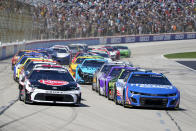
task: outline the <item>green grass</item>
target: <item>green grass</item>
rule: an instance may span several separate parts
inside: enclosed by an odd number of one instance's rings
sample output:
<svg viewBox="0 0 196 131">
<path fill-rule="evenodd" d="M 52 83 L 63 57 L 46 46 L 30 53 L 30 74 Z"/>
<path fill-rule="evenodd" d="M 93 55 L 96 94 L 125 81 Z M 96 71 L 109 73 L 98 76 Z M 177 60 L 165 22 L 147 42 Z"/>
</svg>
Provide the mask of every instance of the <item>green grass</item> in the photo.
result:
<svg viewBox="0 0 196 131">
<path fill-rule="evenodd" d="M 170 59 L 175 58 L 196 58 L 196 52 L 182 52 L 184 53 L 180 53 L 168 54 L 164 55 L 165 57 Z"/>
</svg>

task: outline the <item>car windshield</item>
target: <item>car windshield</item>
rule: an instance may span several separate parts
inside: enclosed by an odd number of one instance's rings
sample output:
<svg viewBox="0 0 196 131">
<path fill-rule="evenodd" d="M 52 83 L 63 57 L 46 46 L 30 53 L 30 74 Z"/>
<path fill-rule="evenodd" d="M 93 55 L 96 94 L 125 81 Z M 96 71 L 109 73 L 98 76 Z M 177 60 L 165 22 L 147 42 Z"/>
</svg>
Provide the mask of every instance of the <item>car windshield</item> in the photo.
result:
<svg viewBox="0 0 196 131">
<path fill-rule="evenodd" d="M 111 70 L 109 69 L 111 69 L 113 65 L 104 65 L 104 66 L 100 72 L 104 72 L 105 73 L 109 71 Z"/>
<path fill-rule="evenodd" d="M 27 67 L 25 68 L 25 72 L 26 71 L 30 72 L 33 68 L 35 65 L 32 61 L 31 63 L 29 63 Z"/>
<path fill-rule="evenodd" d="M 128 47 L 124 46 L 119 46 L 116 48 L 121 49 L 128 49 Z"/>
<path fill-rule="evenodd" d="M 25 54 L 27 52 L 21 51 L 18 53 L 18 56 L 21 56 Z"/>
<path fill-rule="evenodd" d="M 24 63 L 27 59 L 29 57 L 23 57 L 21 61 L 20 60 L 20 64 L 24 64 Z"/>
<path fill-rule="evenodd" d="M 68 52 L 64 49 L 54 49 L 55 52 L 60 53 L 66 53 Z"/>
<path fill-rule="evenodd" d="M 115 51 L 111 48 L 105 48 L 109 51 Z"/>
<path fill-rule="evenodd" d="M 164 85 L 171 85 L 171 84 L 166 77 L 160 75 L 156 75 L 142 74 L 133 74 L 133 76 L 129 79 L 128 83 L 135 84 L 149 84 Z"/>
<path fill-rule="evenodd" d="M 28 59 L 24 66 L 24 70 L 26 68 L 31 61 L 31 59 Z"/>
<path fill-rule="evenodd" d="M 97 67 L 100 67 L 106 62 L 102 61 L 90 60 L 86 60 L 83 64 L 83 66 Z"/>
<path fill-rule="evenodd" d="M 104 66 L 101 71 L 102 72 L 106 73 L 110 71 L 112 67 L 116 66 L 118 65 L 104 65 Z M 119 64 L 119 66 L 120 66 L 120 65 Z"/>
<path fill-rule="evenodd" d="M 78 58 L 75 63 L 77 64 L 81 64 L 86 58 Z"/>
<path fill-rule="evenodd" d="M 129 74 L 134 71 L 132 70 L 124 70 L 119 78 L 119 79 L 123 79 Z"/>
<path fill-rule="evenodd" d="M 69 73 L 70 72 L 64 71 L 48 70 L 34 70 L 29 77 L 29 79 L 33 81 L 44 80 L 56 80 L 63 81 L 74 82 L 74 80 Z"/>
<path fill-rule="evenodd" d="M 123 68 L 113 68 L 109 75 L 113 77 L 115 77 L 119 75 L 122 69 Z"/>
<path fill-rule="evenodd" d="M 102 53 L 96 52 L 96 54 L 105 58 L 109 58 L 109 55 L 106 53 Z"/>
</svg>

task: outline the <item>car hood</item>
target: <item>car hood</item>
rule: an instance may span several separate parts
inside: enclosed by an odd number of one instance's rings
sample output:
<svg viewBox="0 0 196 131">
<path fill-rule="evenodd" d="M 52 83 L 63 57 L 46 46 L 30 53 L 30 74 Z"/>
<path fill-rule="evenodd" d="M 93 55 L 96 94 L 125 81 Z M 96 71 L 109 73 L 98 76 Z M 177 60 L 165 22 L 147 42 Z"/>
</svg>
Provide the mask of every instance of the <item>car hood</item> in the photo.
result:
<svg viewBox="0 0 196 131">
<path fill-rule="evenodd" d="M 132 91 L 140 93 L 156 94 L 168 94 L 177 93 L 177 88 L 173 86 L 167 85 L 161 85 L 145 84 L 128 84 L 129 90 Z"/>
<path fill-rule="evenodd" d="M 94 74 L 97 69 L 100 69 L 97 67 L 81 67 L 82 72 L 87 73 Z"/>
</svg>

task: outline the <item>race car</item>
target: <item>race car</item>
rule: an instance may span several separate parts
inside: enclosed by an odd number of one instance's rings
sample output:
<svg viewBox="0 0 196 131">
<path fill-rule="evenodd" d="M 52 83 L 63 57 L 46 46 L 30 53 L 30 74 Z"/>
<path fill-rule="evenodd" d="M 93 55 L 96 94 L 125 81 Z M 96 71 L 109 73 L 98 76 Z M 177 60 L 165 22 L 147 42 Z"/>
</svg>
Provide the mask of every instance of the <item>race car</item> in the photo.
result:
<svg viewBox="0 0 196 131">
<path fill-rule="evenodd" d="M 24 101 L 25 105 L 27 103 L 52 103 L 69 104 L 80 105 L 81 99 L 81 87 L 76 82 L 67 69 L 63 68 L 54 68 L 51 66 L 46 67 L 48 68 L 39 67 L 41 68 L 34 68 L 30 74 L 24 80 L 23 78 L 24 84 L 24 86 L 19 86 L 19 100 L 20 100 Z"/>
<path fill-rule="evenodd" d="M 113 100 L 114 98 L 115 86 L 117 81 L 123 81 L 125 77 L 131 73 L 132 72 L 137 71 L 140 69 L 133 67 L 126 67 L 122 69 L 122 70 L 117 77 L 115 77 L 109 81 L 108 86 L 107 96 L 109 100 Z"/>
<path fill-rule="evenodd" d="M 92 90 L 96 90 L 94 91 L 98 92 L 99 83 L 99 79 L 102 75 L 103 76 L 108 72 L 109 72 L 112 67 L 116 66 L 120 66 L 124 67 L 126 64 L 126 63 L 118 61 L 111 61 L 113 62 L 106 63 L 99 69 L 101 70 L 98 70 L 94 73 L 93 78 L 92 86 Z"/>
<path fill-rule="evenodd" d="M 120 52 L 120 57 L 123 58 L 123 57 L 126 58 L 130 58 L 131 54 L 131 50 L 126 46 L 111 46 L 115 49 L 113 50 L 119 50 Z"/>
<path fill-rule="evenodd" d="M 19 75 L 19 69 L 21 69 L 21 68 L 27 61 L 28 60 L 31 58 L 32 59 L 45 59 L 41 56 L 44 54 L 38 53 L 29 53 L 27 56 L 26 54 L 22 56 L 21 57 L 16 64 L 15 63 L 14 70 L 13 77 L 15 81 L 18 81 Z"/>
<path fill-rule="evenodd" d="M 12 58 L 12 70 L 14 70 L 14 67 L 17 62 L 21 57 L 22 56 L 25 54 L 32 52 L 36 52 L 37 51 L 31 50 L 21 50 L 17 52 Z M 37 52 L 37 53 L 38 53 L 39 52 Z"/>
<path fill-rule="evenodd" d="M 114 78 L 118 76 L 119 75 L 121 71 L 124 67 L 120 66 L 115 66 L 111 68 L 109 72 L 105 74 L 100 77 L 99 76 L 98 84 L 99 82 L 98 86 L 99 84 L 98 89 L 98 91 L 99 95 L 103 95 L 103 96 L 107 97 L 108 87 L 109 81 Z"/>
<path fill-rule="evenodd" d="M 114 50 L 112 46 L 104 46 L 103 48 L 107 50 L 110 54 L 111 56 L 115 55 L 115 59 L 114 57 L 115 60 L 120 60 L 120 51 L 118 50 Z"/>
<path fill-rule="evenodd" d="M 77 43 L 75 44 L 68 44 L 68 48 L 69 47 L 71 51 L 73 56 L 75 56 L 77 52 L 87 52 L 88 48 L 88 45 L 86 44 Z"/>
<path fill-rule="evenodd" d="M 74 76 L 75 78 L 76 66 L 77 68 L 78 64 L 82 64 L 82 62 L 86 59 L 102 59 L 102 57 L 100 56 L 80 56 L 76 58 L 75 61 L 72 62 L 69 67 L 69 70 L 73 77 Z"/>
<path fill-rule="evenodd" d="M 91 49 L 91 53 L 93 51 L 98 51 L 107 53 L 109 56 L 113 61 L 116 60 L 116 56 L 115 52 L 111 53 L 113 52 L 109 52 L 106 48 L 96 48 L 92 50 Z"/>
<path fill-rule="evenodd" d="M 93 74 L 98 70 L 100 69 L 103 64 L 107 62 L 107 60 L 101 59 L 86 59 L 81 63 L 83 64 L 78 65 L 76 69 L 76 73 L 75 77 L 77 82 L 82 83 L 92 83 L 93 78 Z"/>
<path fill-rule="evenodd" d="M 95 55 L 101 56 L 102 57 L 109 62 L 112 62 L 113 61 L 108 53 L 104 51 L 98 50 L 93 50 L 89 51 L 89 52 Z"/>
<path fill-rule="evenodd" d="M 57 61 L 59 64 L 64 65 L 69 65 L 71 61 L 71 54 L 69 50 L 67 48 L 63 47 L 59 46 L 61 47 L 57 46 L 54 46 L 52 47 L 53 51 L 53 55 L 52 56 L 53 60 Z"/>
<path fill-rule="evenodd" d="M 21 82 L 23 78 L 29 75 L 29 74 L 35 66 L 40 65 L 47 64 L 52 65 L 56 65 L 57 64 L 56 61 L 52 61 L 51 59 L 30 59 L 30 62 L 26 63 L 22 68 L 19 75 L 19 82 L 18 83 L 22 85 L 24 83 L 22 82 Z"/>
<path fill-rule="evenodd" d="M 172 85 L 170 81 L 162 74 L 150 72 L 132 72 L 122 81 L 120 81 L 116 82 L 116 87 L 114 95 L 114 102 L 117 104 L 122 104 L 124 107 L 131 106 L 157 108 L 173 108 L 171 109 L 179 108 L 180 100 L 180 92 L 176 87 Z"/>
</svg>

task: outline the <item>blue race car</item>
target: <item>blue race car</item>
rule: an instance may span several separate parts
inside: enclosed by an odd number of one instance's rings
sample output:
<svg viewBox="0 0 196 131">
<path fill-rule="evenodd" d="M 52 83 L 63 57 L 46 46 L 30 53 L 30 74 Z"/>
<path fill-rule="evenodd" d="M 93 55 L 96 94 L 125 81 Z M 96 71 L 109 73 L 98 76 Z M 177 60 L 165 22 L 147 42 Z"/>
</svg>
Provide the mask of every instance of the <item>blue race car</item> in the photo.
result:
<svg viewBox="0 0 196 131">
<path fill-rule="evenodd" d="M 129 105 L 130 106 L 137 106 L 155 108 L 173 108 L 171 109 L 179 108 L 180 100 L 180 93 L 178 89 L 170 83 L 170 82 L 163 74 L 159 74 L 150 72 L 132 72 L 122 81 L 117 81 L 116 84 L 115 94 L 114 101 L 117 104 L 121 104 L 125 107 Z"/>
<path fill-rule="evenodd" d="M 93 79 L 93 76 L 95 72 L 101 68 L 103 64 L 107 62 L 107 60 L 101 59 L 86 59 L 81 63 L 83 64 L 78 65 L 76 68 L 76 73 L 75 77 L 77 82 L 80 83 L 92 83 Z"/>
</svg>

